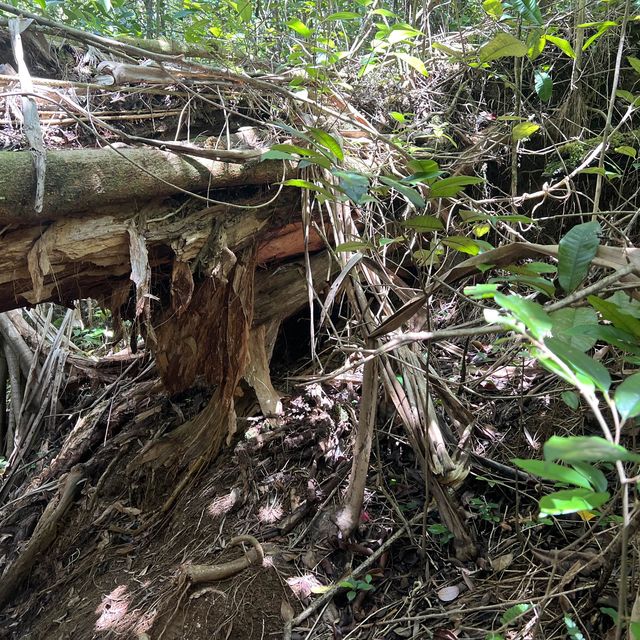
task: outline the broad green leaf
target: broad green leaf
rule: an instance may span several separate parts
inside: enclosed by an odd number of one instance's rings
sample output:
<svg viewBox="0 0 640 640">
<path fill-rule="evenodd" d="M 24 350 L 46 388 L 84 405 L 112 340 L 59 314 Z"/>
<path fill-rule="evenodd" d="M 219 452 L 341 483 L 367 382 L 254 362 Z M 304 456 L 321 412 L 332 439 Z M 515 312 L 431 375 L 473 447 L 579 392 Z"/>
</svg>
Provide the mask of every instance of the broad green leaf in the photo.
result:
<svg viewBox="0 0 640 640">
<path fill-rule="evenodd" d="M 381 183 L 394 189 L 404 196 L 411 204 L 418 209 L 423 209 L 426 207 L 426 203 L 418 191 L 401 183 L 393 178 L 383 176 L 379 178 Z"/>
<path fill-rule="evenodd" d="M 595 256 L 599 245 L 599 236 L 602 230 L 598 222 L 592 221 L 575 226 L 567 232 L 560 241 L 558 252 L 558 279 L 561 286 L 567 293 L 573 292 L 587 275 L 591 262 Z"/>
<path fill-rule="evenodd" d="M 640 97 L 635 95 L 628 91 L 620 89 L 616 90 L 616 97 L 618 97 L 629 103 L 634 104 Z"/>
<path fill-rule="evenodd" d="M 582 50 L 585 51 L 598 39 L 604 35 L 608 30 L 614 26 L 617 26 L 617 23 L 612 21 L 605 21 L 600 23 L 588 23 L 584 25 L 578 25 L 586 27 L 595 26 L 599 25 L 600 27 L 597 32 L 587 39 L 587 41 L 583 45 Z"/>
<path fill-rule="evenodd" d="M 429 198 L 452 197 L 458 194 L 466 186 L 484 183 L 483 179 L 478 177 L 458 176 L 452 176 L 454 177 L 444 178 L 433 183 L 430 188 Z"/>
<path fill-rule="evenodd" d="M 317 144 L 326 149 L 340 161 L 344 161 L 344 154 L 338 140 L 322 129 L 318 128 L 310 128 L 308 131 L 309 134 Z"/>
<path fill-rule="evenodd" d="M 585 352 L 591 349 L 598 340 L 592 336 L 578 333 L 568 334 L 566 332 L 577 326 L 588 325 L 597 325 L 598 319 L 597 315 L 594 310 L 588 307 L 583 307 L 577 308 L 567 307 L 556 311 L 549 314 L 553 322 L 552 329 L 553 336 L 564 339 L 568 344 L 580 351 Z"/>
<path fill-rule="evenodd" d="M 282 183 L 283 186 L 292 186 L 301 188 L 316 192 L 321 194 L 328 198 L 332 198 L 332 194 L 326 190 L 326 189 L 307 180 L 299 179 L 290 179 L 283 182 Z"/>
<path fill-rule="evenodd" d="M 426 232 L 442 230 L 444 228 L 442 223 L 438 218 L 433 216 L 424 215 L 422 216 L 417 216 L 410 218 L 402 223 L 404 226 L 419 232 Z"/>
<path fill-rule="evenodd" d="M 454 49 L 442 43 L 435 42 L 432 44 L 432 48 L 438 50 L 442 51 L 450 56 L 454 58 L 462 58 L 464 54 L 462 50 Z"/>
<path fill-rule="evenodd" d="M 498 291 L 499 285 L 497 284 L 477 284 L 479 285 L 469 286 L 464 288 L 463 293 L 471 298 L 475 300 L 493 298 Z"/>
<path fill-rule="evenodd" d="M 553 337 L 547 337 L 545 340 L 545 346 L 573 370 L 580 373 L 590 379 L 602 392 L 607 392 L 611 384 L 611 378 L 607 368 L 599 362 L 588 356 L 564 341 Z"/>
<path fill-rule="evenodd" d="M 640 345 L 633 335 L 627 332 L 610 325 L 605 325 L 597 324 L 595 325 L 580 325 L 567 329 L 565 335 L 570 336 L 588 336 L 598 341 L 603 341 L 624 351 L 640 356 Z"/>
<path fill-rule="evenodd" d="M 500 32 L 492 39 L 480 48 L 478 53 L 481 62 L 484 63 L 506 57 L 523 57 L 527 55 L 528 49 L 527 45 L 519 40 L 514 36 L 505 32 Z"/>
<path fill-rule="evenodd" d="M 640 59 L 637 58 L 633 56 L 628 56 L 627 59 L 629 63 L 636 72 L 640 74 Z"/>
<path fill-rule="evenodd" d="M 636 340 L 640 339 L 640 320 L 622 311 L 618 305 L 608 300 L 604 300 L 596 296 L 588 296 L 587 300 L 602 316 L 605 319 L 612 323 L 616 328 L 626 332 L 634 336 Z"/>
<path fill-rule="evenodd" d="M 547 35 L 546 39 L 557 47 L 570 58 L 575 58 L 575 53 L 570 43 L 565 39 L 555 36 L 551 35 Z"/>
<path fill-rule="evenodd" d="M 548 480 L 576 486 L 588 489 L 592 488 L 590 483 L 582 474 L 575 470 L 549 461 L 522 459 L 515 459 L 511 461 L 522 469 L 531 474 L 542 478 Z"/>
<path fill-rule="evenodd" d="M 253 9 L 252 4 L 250 0 L 238 0 L 237 5 L 237 11 L 242 21 L 246 23 L 250 22 L 253 13 Z"/>
<path fill-rule="evenodd" d="M 396 19 L 398 16 L 394 13 L 388 10 L 383 8 L 378 8 L 380 9 L 375 9 L 371 11 L 372 16 L 373 15 L 380 15 L 387 18 Z"/>
<path fill-rule="evenodd" d="M 480 247 L 477 242 L 470 238 L 462 236 L 449 236 L 441 241 L 444 245 L 463 253 L 470 255 L 478 255 L 481 251 Z"/>
<path fill-rule="evenodd" d="M 535 85 L 535 90 L 541 101 L 546 102 L 551 99 L 553 90 L 553 82 L 551 77 L 547 72 L 539 70 L 534 71 Z"/>
<path fill-rule="evenodd" d="M 619 154 L 627 156 L 633 158 L 635 158 L 637 154 L 637 150 L 632 147 L 623 145 L 615 148 L 614 151 Z"/>
<path fill-rule="evenodd" d="M 352 252 L 370 249 L 374 248 L 371 244 L 363 241 L 349 241 L 336 246 L 335 251 L 338 252 Z"/>
<path fill-rule="evenodd" d="M 577 410 L 580 402 L 579 397 L 575 392 L 571 391 L 565 391 L 560 395 L 563 401 L 570 409 Z"/>
<path fill-rule="evenodd" d="M 543 51 L 546 45 L 546 35 L 542 34 L 538 31 L 534 31 L 531 36 L 528 40 L 529 47 L 527 55 L 532 62 L 539 57 Z"/>
<path fill-rule="evenodd" d="M 631 621 L 629 624 L 630 637 L 631 636 L 630 640 L 640 640 L 640 622 L 636 621 Z"/>
<path fill-rule="evenodd" d="M 295 18 L 287 21 L 287 26 L 303 37 L 308 38 L 313 34 L 313 30 L 306 26 L 301 20 Z"/>
<path fill-rule="evenodd" d="M 531 137 L 534 133 L 540 129 L 540 125 L 530 122 L 523 122 L 514 126 L 512 130 L 512 140 L 515 142 L 523 140 Z"/>
<path fill-rule="evenodd" d="M 426 77 L 429 75 L 424 63 L 421 59 L 403 52 L 392 52 L 396 57 L 401 60 L 424 76 Z"/>
<path fill-rule="evenodd" d="M 419 31 L 407 25 L 403 25 L 392 29 L 386 39 L 389 44 L 392 45 L 402 42 L 410 41 L 421 35 Z"/>
<path fill-rule="evenodd" d="M 627 377 L 617 388 L 614 397 L 616 406 L 623 421 L 640 415 L 640 372 Z"/>
<path fill-rule="evenodd" d="M 511 0 L 511 5 L 520 15 L 525 21 L 538 26 L 542 26 L 542 18 L 539 6 L 537 0 Z"/>
<path fill-rule="evenodd" d="M 511 607 L 505 611 L 501 618 L 501 623 L 504 625 L 508 625 L 525 613 L 529 611 L 532 607 L 532 605 L 527 603 L 521 603 L 523 604 L 518 604 Z"/>
<path fill-rule="evenodd" d="M 619 461 L 640 462 L 640 455 L 630 452 L 624 447 L 610 442 L 599 436 L 571 436 L 567 437 L 553 436 L 544 444 L 544 455 L 546 460 L 562 460 L 569 463 L 586 462 L 614 462 Z"/>
<path fill-rule="evenodd" d="M 369 186 L 369 180 L 365 175 L 355 172 L 351 172 L 334 170 L 332 173 L 339 178 L 339 185 L 344 192 L 354 203 L 358 204 L 362 203 L 364 196 L 367 194 Z"/>
<path fill-rule="evenodd" d="M 491 17 L 496 20 L 500 20 L 502 16 L 504 11 L 503 6 L 501 0 L 483 0 L 482 4 L 483 8 L 487 14 Z"/>
<path fill-rule="evenodd" d="M 329 21 L 352 20 L 359 19 L 363 16 L 355 12 L 347 11 L 342 11 L 331 14 L 325 18 L 325 21 Z"/>
<path fill-rule="evenodd" d="M 606 491 L 608 484 L 607 478 L 601 470 L 586 462 L 576 462 L 572 465 L 576 471 L 584 476 L 594 490 L 602 492 Z"/>
<path fill-rule="evenodd" d="M 579 171 L 580 174 L 591 174 L 600 175 L 610 180 L 616 179 L 621 177 L 621 174 L 609 170 L 604 167 L 589 167 Z"/>
<path fill-rule="evenodd" d="M 552 328 L 552 321 L 541 305 L 516 295 L 507 296 L 500 293 L 496 293 L 494 298 L 497 304 L 504 309 L 511 312 L 520 322 L 522 322 L 535 338 L 541 339 L 548 335 Z"/>
<path fill-rule="evenodd" d="M 586 511 L 596 509 L 606 503 L 610 498 L 609 492 L 596 492 L 586 489 L 570 489 L 556 492 L 545 496 L 539 500 L 541 516 L 550 515 L 558 515 L 575 513 L 579 511 Z"/>
</svg>

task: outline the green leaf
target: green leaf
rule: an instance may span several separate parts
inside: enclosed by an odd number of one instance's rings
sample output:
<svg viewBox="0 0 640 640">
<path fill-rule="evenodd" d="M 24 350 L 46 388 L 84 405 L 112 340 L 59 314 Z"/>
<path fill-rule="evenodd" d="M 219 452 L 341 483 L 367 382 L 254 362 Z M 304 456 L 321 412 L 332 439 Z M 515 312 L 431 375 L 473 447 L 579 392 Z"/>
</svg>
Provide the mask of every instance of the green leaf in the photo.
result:
<svg viewBox="0 0 640 640">
<path fill-rule="evenodd" d="M 253 14 L 253 9 L 252 4 L 250 0 L 238 0 L 236 5 L 238 14 L 243 22 L 249 23 Z"/>
<path fill-rule="evenodd" d="M 429 198 L 452 197 L 458 194 L 466 186 L 484 183 L 484 179 L 478 177 L 460 176 L 452 176 L 454 177 L 444 178 L 433 183 L 430 188 Z"/>
<path fill-rule="evenodd" d="M 640 372 L 627 377 L 616 389 L 614 398 L 616 406 L 621 417 L 622 421 L 635 417 L 640 415 Z"/>
<path fill-rule="evenodd" d="M 313 30 L 306 26 L 301 20 L 295 18 L 289 20 L 286 22 L 287 26 L 303 37 L 308 38 L 313 34 Z"/>
<path fill-rule="evenodd" d="M 640 622 L 636 621 L 631 621 L 629 625 L 630 634 L 631 636 L 630 640 L 640 640 Z"/>
<path fill-rule="evenodd" d="M 588 325 L 597 325 L 598 319 L 597 315 L 593 309 L 586 307 L 576 308 L 568 307 L 549 313 L 553 323 L 552 330 L 553 336 L 562 338 L 572 346 L 580 351 L 585 352 L 592 348 L 598 340 L 592 336 L 578 333 L 566 336 L 566 332 L 571 329 L 577 326 Z"/>
<path fill-rule="evenodd" d="M 531 609 L 533 605 L 526 603 L 521 603 L 523 604 L 518 604 L 511 607 L 505 611 L 501 618 L 501 623 L 504 625 L 509 625 L 517 618 Z"/>
<path fill-rule="evenodd" d="M 612 27 L 617 25 L 617 23 L 612 21 L 606 21 L 599 23 L 588 23 L 584 25 L 578 25 L 581 27 L 595 26 L 600 25 L 600 27 L 596 33 L 586 40 L 581 50 L 585 51 L 598 39 L 602 36 Z"/>
<path fill-rule="evenodd" d="M 444 245 L 466 254 L 473 255 L 478 255 L 481 251 L 480 247 L 477 242 L 470 238 L 462 236 L 449 236 L 441 241 Z"/>
<path fill-rule="evenodd" d="M 533 61 L 539 57 L 543 51 L 546 45 L 546 34 L 541 34 L 536 29 L 530 36 L 527 41 L 529 45 L 528 54 L 527 54 L 531 61 Z"/>
<path fill-rule="evenodd" d="M 560 241 L 558 252 L 558 279 L 561 286 L 567 293 L 573 292 L 587 275 L 591 262 L 595 256 L 599 245 L 599 236 L 601 232 L 600 224 L 594 221 L 577 225 L 568 231 Z"/>
<path fill-rule="evenodd" d="M 594 490 L 602 492 L 606 491 L 608 484 L 607 479 L 603 472 L 587 462 L 577 462 L 572 465 L 576 471 L 584 476 L 588 481 Z"/>
<path fill-rule="evenodd" d="M 484 63 L 506 57 L 523 57 L 527 55 L 528 49 L 527 45 L 519 40 L 514 36 L 505 32 L 500 32 L 492 39 L 480 48 L 478 53 L 481 62 Z"/>
<path fill-rule="evenodd" d="M 611 378 L 607 368 L 599 362 L 591 358 L 562 340 L 552 337 L 547 337 L 545 340 L 545 346 L 573 370 L 585 376 L 593 382 L 593 384 L 603 392 L 607 392 L 611 384 Z"/>
<path fill-rule="evenodd" d="M 591 174 L 600 175 L 610 180 L 620 178 L 621 174 L 609 170 L 604 167 L 591 167 L 580 170 L 578 173 L 583 174 Z"/>
<path fill-rule="evenodd" d="M 344 192 L 354 203 L 359 204 L 363 202 L 363 198 L 367 194 L 369 187 L 369 180 L 365 175 L 355 172 L 351 172 L 335 170 L 331 173 L 339 178 L 339 186 Z"/>
<path fill-rule="evenodd" d="M 301 179 L 290 179 L 283 182 L 282 183 L 283 186 L 292 186 L 301 188 L 320 193 L 329 198 L 332 198 L 332 194 L 328 192 L 325 188 L 319 186 L 309 181 Z"/>
<path fill-rule="evenodd" d="M 613 149 L 616 153 L 627 156 L 632 158 L 636 158 L 637 154 L 637 150 L 635 148 L 628 146 L 620 146 Z"/>
<path fill-rule="evenodd" d="M 325 18 L 325 21 L 329 21 L 352 20 L 359 19 L 363 16 L 355 12 L 347 11 L 342 11 L 331 14 Z"/>
<path fill-rule="evenodd" d="M 553 436 L 544 444 L 544 455 L 546 460 L 562 460 L 569 463 L 586 462 L 614 462 L 619 461 L 640 462 L 640 455 L 628 451 L 625 447 L 610 442 L 599 436 L 571 436 L 567 437 Z"/>
<path fill-rule="evenodd" d="M 607 343 L 631 354 L 640 355 L 640 346 L 632 334 L 612 326 L 608 325 L 601 325 L 578 325 L 566 330 L 566 335 L 571 336 L 575 335 L 588 336 L 598 341 L 602 341 Z"/>
<path fill-rule="evenodd" d="M 570 409 L 577 410 L 579 406 L 579 395 L 572 391 L 565 391 L 560 395 L 563 401 Z"/>
<path fill-rule="evenodd" d="M 541 339 L 548 335 L 552 328 L 552 321 L 541 305 L 516 295 L 507 296 L 500 293 L 496 293 L 494 298 L 497 304 L 503 308 L 509 311 L 521 322 L 522 322 L 535 338 Z"/>
<path fill-rule="evenodd" d="M 373 249 L 374 247 L 369 243 L 362 241 L 351 241 L 340 244 L 334 248 L 336 252 L 354 252 L 356 251 Z"/>
<path fill-rule="evenodd" d="M 542 17 L 537 0 L 511 0 L 511 5 L 525 21 L 538 26 L 542 26 Z"/>
<path fill-rule="evenodd" d="M 341 146 L 337 140 L 323 129 L 317 128 L 310 128 L 308 131 L 309 134 L 317 144 L 326 149 L 340 161 L 344 161 L 344 155 Z"/>
<path fill-rule="evenodd" d="M 591 489 L 591 485 L 585 477 L 575 470 L 549 461 L 522 459 L 515 459 L 511 461 L 522 469 L 531 474 L 540 477 L 544 479 L 584 488 Z"/>
<path fill-rule="evenodd" d="M 442 230 L 444 228 L 442 223 L 438 218 L 433 216 L 424 215 L 422 216 L 417 216 L 410 218 L 402 223 L 404 226 L 419 232 L 426 232 Z"/>
<path fill-rule="evenodd" d="M 512 140 L 515 142 L 530 138 L 534 133 L 540 129 L 540 125 L 530 122 L 523 122 L 514 126 L 512 130 Z"/>
<path fill-rule="evenodd" d="M 381 183 L 394 189 L 404 196 L 412 205 L 418 209 L 424 209 L 426 206 L 426 202 L 416 190 L 401 183 L 393 178 L 383 176 L 379 178 Z"/>
<path fill-rule="evenodd" d="M 553 82 L 551 76 L 545 71 L 536 70 L 534 73 L 535 83 L 535 90 L 541 101 L 546 102 L 551 99 L 553 90 Z"/>
<path fill-rule="evenodd" d="M 484 0 L 482 3 L 483 8 L 487 14 L 491 17 L 496 20 L 500 20 L 502 16 L 504 11 L 503 6 L 500 0 Z"/>
<path fill-rule="evenodd" d="M 610 322 L 617 328 L 632 335 L 636 340 L 640 338 L 640 320 L 622 311 L 618 305 L 608 300 L 604 300 L 594 295 L 586 297 L 588 301 L 602 316 L 602 317 Z"/>
<path fill-rule="evenodd" d="M 556 46 L 564 53 L 569 57 L 573 59 L 575 58 L 575 53 L 570 43 L 565 39 L 556 36 L 548 35 L 546 37 L 547 40 Z"/>
<path fill-rule="evenodd" d="M 463 289 L 464 294 L 475 300 L 493 298 L 498 291 L 499 285 L 497 284 L 477 284 L 479 285 L 469 286 Z"/>
<path fill-rule="evenodd" d="M 429 74 L 423 61 L 419 58 L 408 54 L 403 52 L 392 52 L 396 57 L 401 60 L 424 76 L 427 77 Z"/>
<path fill-rule="evenodd" d="M 629 63 L 634 70 L 635 72 L 640 74 L 640 59 L 637 58 L 633 56 L 628 56 L 627 59 Z"/>
<path fill-rule="evenodd" d="M 610 498 L 609 492 L 596 492 L 586 489 L 570 489 L 560 491 L 547 495 L 540 499 L 540 515 L 543 517 L 547 515 L 558 515 L 575 513 L 579 511 L 588 511 L 596 509 L 606 503 Z"/>
</svg>

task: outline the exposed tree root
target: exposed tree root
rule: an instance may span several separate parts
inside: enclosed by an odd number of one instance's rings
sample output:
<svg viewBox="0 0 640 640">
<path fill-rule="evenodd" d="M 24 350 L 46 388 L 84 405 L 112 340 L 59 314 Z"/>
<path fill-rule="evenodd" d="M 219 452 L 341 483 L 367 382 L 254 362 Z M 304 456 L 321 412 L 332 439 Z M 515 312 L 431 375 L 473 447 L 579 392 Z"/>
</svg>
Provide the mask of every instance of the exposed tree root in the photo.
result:
<svg viewBox="0 0 640 640">
<path fill-rule="evenodd" d="M 56 538 L 59 526 L 67 511 L 76 498 L 80 484 L 85 480 L 85 473 L 82 465 L 76 465 L 67 476 L 61 491 L 59 501 L 51 500 L 41 517 L 28 544 L 17 559 L 4 574 L 0 583 L 0 607 L 4 606 L 15 596 L 20 585 L 27 577 L 38 556 L 44 553 Z"/>
<path fill-rule="evenodd" d="M 228 546 L 235 546 L 244 542 L 252 545 L 252 549 L 241 558 L 217 565 L 183 565 L 181 568 L 182 575 L 192 583 L 197 584 L 222 580 L 234 576 L 250 566 L 254 565 L 259 566 L 264 562 L 264 550 L 262 546 L 255 537 L 248 535 L 242 535 L 234 538 L 229 542 Z"/>
</svg>

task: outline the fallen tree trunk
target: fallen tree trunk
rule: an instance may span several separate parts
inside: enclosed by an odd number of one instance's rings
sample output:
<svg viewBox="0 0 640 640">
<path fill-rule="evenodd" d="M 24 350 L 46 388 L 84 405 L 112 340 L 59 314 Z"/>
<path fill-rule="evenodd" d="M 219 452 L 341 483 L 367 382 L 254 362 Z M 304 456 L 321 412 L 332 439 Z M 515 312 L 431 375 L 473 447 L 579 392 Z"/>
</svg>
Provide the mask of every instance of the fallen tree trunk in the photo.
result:
<svg viewBox="0 0 640 640">
<path fill-rule="evenodd" d="M 0 184 L 0 225 L 34 223 L 68 216 L 72 214 L 94 215 L 125 205 L 129 205 L 132 215 L 145 201 L 164 197 L 186 191 L 201 191 L 239 186 L 272 184 L 283 178 L 283 163 L 275 161 L 232 164 L 199 157 L 183 156 L 155 149 L 140 148 L 102 149 L 51 151 L 46 152 L 46 173 L 43 211 L 37 215 L 34 209 L 36 180 L 31 152 L 0 152 L 0 175 L 4 176 Z"/>
</svg>

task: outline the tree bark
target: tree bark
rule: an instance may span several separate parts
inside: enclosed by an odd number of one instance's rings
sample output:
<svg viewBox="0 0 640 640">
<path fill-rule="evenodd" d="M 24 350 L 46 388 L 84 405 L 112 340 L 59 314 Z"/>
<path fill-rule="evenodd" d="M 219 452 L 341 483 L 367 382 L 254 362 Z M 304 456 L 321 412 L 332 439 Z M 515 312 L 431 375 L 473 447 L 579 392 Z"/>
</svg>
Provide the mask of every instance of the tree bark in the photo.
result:
<svg viewBox="0 0 640 640">
<path fill-rule="evenodd" d="M 0 184 L 0 227 L 12 223 L 38 222 L 67 216 L 71 214 L 98 215 L 107 210 L 127 205 L 133 215 L 146 201 L 172 195 L 185 190 L 192 191 L 210 190 L 238 186 L 272 184 L 282 179 L 283 163 L 275 161 L 243 164 L 232 164 L 191 156 L 182 156 L 155 149 L 139 148 L 75 150 L 51 151 L 46 152 L 46 175 L 43 210 L 37 215 L 34 209 L 35 178 L 32 155 L 28 152 L 0 152 L 0 175 L 4 176 Z"/>
</svg>

